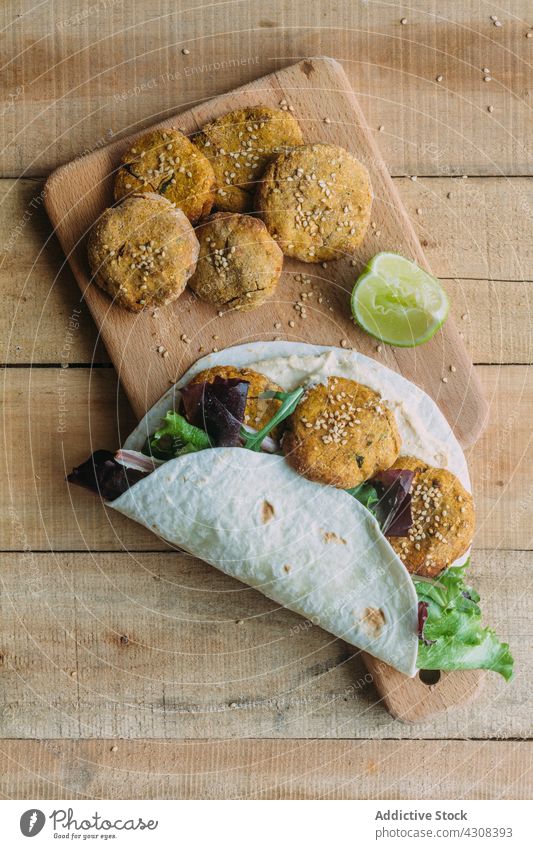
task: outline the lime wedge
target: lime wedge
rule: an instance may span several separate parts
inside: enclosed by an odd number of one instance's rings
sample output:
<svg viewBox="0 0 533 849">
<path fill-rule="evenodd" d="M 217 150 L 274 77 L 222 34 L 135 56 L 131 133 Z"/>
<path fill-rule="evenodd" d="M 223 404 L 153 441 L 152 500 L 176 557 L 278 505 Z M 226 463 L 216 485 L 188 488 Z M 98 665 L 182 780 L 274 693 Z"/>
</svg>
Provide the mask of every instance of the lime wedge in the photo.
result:
<svg viewBox="0 0 533 849">
<path fill-rule="evenodd" d="M 368 333 L 383 342 L 400 347 L 415 347 L 431 339 L 444 322 L 449 312 L 448 298 L 438 280 L 426 272 L 413 262 L 397 254 L 384 252 L 376 255 L 370 262 L 356 283 L 352 295 L 352 313 L 358 324 Z"/>
</svg>

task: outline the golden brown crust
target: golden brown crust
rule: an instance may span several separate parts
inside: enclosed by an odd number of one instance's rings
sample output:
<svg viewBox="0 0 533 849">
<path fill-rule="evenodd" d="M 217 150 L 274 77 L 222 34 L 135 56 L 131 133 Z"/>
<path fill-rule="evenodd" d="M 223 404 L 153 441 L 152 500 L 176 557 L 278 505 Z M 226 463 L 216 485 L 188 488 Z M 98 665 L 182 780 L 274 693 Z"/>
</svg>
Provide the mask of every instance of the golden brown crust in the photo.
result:
<svg viewBox="0 0 533 849">
<path fill-rule="evenodd" d="M 255 106 L 232 111 L 205 126 L 195 139 L 196 144 L 213 165 L 217 186 L 215 201 L 217 209 L 234 212 L 245 212 L 251 209 L 257 182 L 271 158 L 280 151 L 301 144 L 303 140 L 300 128 L 294 117 L 289 112 L 264 106 Z"/>
<path fill-rule="evenodd" d="M 394 416 L 378 393 L 363 385 L 345 378 L 329 377 L 327 386 L 321 383 L 308 390 L 288 422 L 288 429 L 283 438 L 283 448 L 286 458 L 296 471 L 309 479 L 344 489 L 353 487 L 377 473 L 390 467 L 399 454 L 401 442 Z"/>
<path fill-rule="evenodd" d="M 123 156 L 121 165 L 116 173 L 114 191 L 116 200 L 135 193 L 158 193 L 180 208 L 193 223 L 210 213 L 214 199 L 215 176 L 210 162 L 186 136 L 178 130 L 170 129 L 152 131 L 138 139 Z"/>
<path fill-rule="evenodd" d="M 248 310 L 260 306 L 275 290 L 282 272 L 283 256 L 281 250 L 269 234 L 263 222 L 253 217 L 234 213 L 217 213 L 197 228 L 196 233 L 200 243 L 200 252 L 196 271 L 189 281 L 189 285 L 199 298 L 215 305 L 240 310 Z"/>
<path fill-rule="evenodd" d="M 176 299 L 182 292 L 196 264 L 199 247 L 193 228 L 183 212 L 159 195 L 136 195 L 126 198 L 116 206 L 105 210 L 93 227 L 88 240 L 88 258 L 95 282 L 112 297 L 115 303 L 132 311 L 138 312 L 149 307 L 162 306 Z"/>
<path fill-rule="evenodd" d="M 245 368 L 240 369 L 232 366 L 217 366 L 201 372 L 192 379 L 190 383 L 195 384 L 205 382 L 212 383 L 217 375 L 225 379 L 238 378 L 249 383 L 249 387 L 245 412 L 244 423 L 258 431 L 265 426 L 272 418 L 282 403 L 275 399 L 260 399 L 260 395 L 267 391 L 283 391 L 279 386 L 264 375 L 253 370 Z"/>
<path fill-rule="evenodd" d="M 276 157 L 266 170 L 257 193 L 257 206 L 270 233 L 279 242 L 284 254 L 308 262 L 319 262 L 336 259 L 353 254 L 364 238 L 370 219 L 372 200 L 372 189 L 367 169 L 344 149 L 332 145 L 315 144 L 302 146 Z"/>
<path fill-rule="evenodd" d="M 409 457 L 399 457 L 392 468 L 412 469 L 415 473 L 411 490 L 412 496 L 412 510 L 414 523 L 407 537 L 389 537 L 389 542 L 402 560 L 409 572 L 432 578 L 452 564 L 468 550 L 473 538 L 475 523 L 475 513 L 472 495 L 466 491 L 458 479 L 448 470 L 432 467 L 417 458 Z"/>
</svg>

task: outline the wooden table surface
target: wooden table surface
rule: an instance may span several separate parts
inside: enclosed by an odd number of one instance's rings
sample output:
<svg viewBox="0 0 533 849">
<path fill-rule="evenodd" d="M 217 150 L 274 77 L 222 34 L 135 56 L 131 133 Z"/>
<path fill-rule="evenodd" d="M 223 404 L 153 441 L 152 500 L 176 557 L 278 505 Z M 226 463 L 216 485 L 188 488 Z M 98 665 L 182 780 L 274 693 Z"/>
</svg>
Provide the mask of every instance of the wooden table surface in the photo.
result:
<svg viewBox="0 0 533 849">
<path fill-rule="evenodd" d="M 4 364 L 0 571 L 0 795 L 4 798 L 329 797 L 352 798 L 529 798 L 533 767 L 530 675 L 533 665 L 533 578 L 532 371 L 533 219 L 532 20 L 530 0 L 411 0 L 403 7 L 394 2 L 343 0 L 132 0 L 7 0 L 3 5 L 0 188 L 1 334 Z M 134 421 L 43 211 L 42 182 L 55 166 L 124 134 L 309 55 L 331 55 L 343 63 L 433 267 L 443 280 L 491 406 L 488 428 L 469 456 L 479 518 L 472 566 L 486 618 L 511 645 L 516 661 L 516 678 L 508 685 L 492 674 L 477 703 L 414 727 L 396 722 L 381 707 L 360 659 L 346 646 L 254 593 L 198 562 L 178 556 L 137 525 L 106 515 L 98 500 L 66 488 L 62 474 L 94 447 L 115 447 Z"/>
</svg>

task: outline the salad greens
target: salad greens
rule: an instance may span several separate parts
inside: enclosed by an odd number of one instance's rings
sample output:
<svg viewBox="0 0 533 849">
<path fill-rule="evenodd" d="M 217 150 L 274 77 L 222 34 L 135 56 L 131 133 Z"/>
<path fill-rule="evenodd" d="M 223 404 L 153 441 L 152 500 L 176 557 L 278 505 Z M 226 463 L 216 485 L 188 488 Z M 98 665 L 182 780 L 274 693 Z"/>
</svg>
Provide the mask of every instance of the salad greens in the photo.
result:
<svg viewBox="0 0 533 849">
<path fill-rule="evenodd" d="M 254 451 L 260 451 L 263 441 L 273 429 L 291 415 L 294 411 L 304 391 L 304 387 L 299 387 L 291 392 L 265 392 L 259 397 L 264 398 L 272 398 L 282 401 L 281 405 L 270 421 L 259 431 L 255 432 L 250 432 L 243 428 L 241 430 L 241 436 L 244 442 L 243 447 Z"/>
<path fill-rule="evenodd" d="M 241 447 L 241 428 L 244 417 L 249 387 L 249 383 L 238 378 L 222 378 L 217 375 L 212 382 L 191 383 L 181 389 L 182 412 L 188 422 L 205 431 L 211 440 L 211 445 L 217 447 Z"/>
<path fill-rule="evenodd" d="M 111 501 L 118 497 L 150 472 L 125 466 L 116 459 L 112 452 L 105 450 L 97 450 L 85 462 L 74 468 L 72 472 L 67 475 L 67 482 L 81 486 L 99 494 L 107 501 Z"/>
<path fill-rule="evenodd" d="M 365 481 L 360 484 L 346 491 L 355 498 L 374 515 L 374 506 L 378 503 L 379 499 L 376 488 L 370 481 Z"/>
<path fill-rule="evenodd" d="M 158 459 L 165 460 L 173 459 L 182 455 L 211 447 L 211 443 L 207 434 L 201 429 L 192 425 L 181 415 L 174 411 L 168 411 L 163 420 L 162 427 L 155 432 L 147 441 L 143 453 L 153 456 Z"/>
<path fill-rule="evenodd" d="M 213 447 L 210 437 L 204 430 L 189 423 L 185 417 L 174 411 L 168 411 L 161 426 L 147 441 L 143 453 L 161 460 L 169 460 L 185 454 Z M 248 430 L 240 424 L 240 437 L 242 441 L 242 447 L 255 451 L 260 451 L 262 444 L 270 432 L 279 424 L 291 415 L 296 407 L 300 398 L 304 391 L 304 387 L 299 387 L 292 392 L 271 392 L 265 393 L 260 397 L 267 398 L 274 398 L 283 402 L 269 422 L 259 431 Z M 198 384 L 201 390 L 205 384 Z M 214 399 L 218 404 L 220 408 L 219 399 Z M 225 420 L 229 416 L 222 416 Z"/>
<path fill-rule="evenodd" d="M 413 471 L 405 469 L 390 469 L 377 474 L 372 478 L 347 491 L 369 510 L 376 519 L 384 535 L 397 537 L 406 536 L 413 523 L 411 508 L 411 497 L 410 493 L 413 477 Z"/>
<path fill-rule="evenodd" d="M 513 674 L 513 661 L 508 644 L 502 643 L 490 628 L 482 627 L 478 593 L 465 583 L 465 573 L 469 562 L 459 567 L 450 567 L 434 581 L 426 580 L 412 575 L 420 604 L 426 605 L 422 623 L 418 653 L 418 665 L 420 669 L 446 670 L 469 669 L 489 669 L 501 674 L 507 682 Z"/>
</svg>

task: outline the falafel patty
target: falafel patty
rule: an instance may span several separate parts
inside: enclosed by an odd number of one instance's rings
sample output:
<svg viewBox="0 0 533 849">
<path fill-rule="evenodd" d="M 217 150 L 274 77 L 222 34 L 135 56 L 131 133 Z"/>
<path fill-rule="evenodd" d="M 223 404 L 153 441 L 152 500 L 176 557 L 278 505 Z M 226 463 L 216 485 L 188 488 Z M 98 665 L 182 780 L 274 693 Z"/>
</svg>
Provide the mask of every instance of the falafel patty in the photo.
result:
<svg viewBox="0 0 533 849">
<path fill-rule="evenodd" d="M 299 147 L 276 157 L 266 169 L 257 192 L 257 207 L 271 234 L 278 242 L 284 254 L 306 262 L 319 262 L 338 259 L 353 254 L 363 240 L 369 224 L 373 193 L 369 175 L 364 165 L 343 148 L 327 144 L 313 144 Z"/>
<path fill-rule="evenodd" d="M 135 141 L 132 147 L 124 154 L 115 178 L 114 192 L 116 201 L 134 193 L 158 193 L 181 209 L 192 223 L 209 214 L 214 200 L 215 177 L 213 169 L 209 161 L 187 137 L 177 129 L 170 128 L 150 132 Z"/>
<path fill-rule="evenodd" d="M 196 228 L 196 234 L 200 243 L 200 252 L 196 271 L 189 281 L 189 286 L 199 298 L 215 305 L 243 311 L 259 307 L 275 290 L 282 272 L 283 256 L 279 247 L 269 234 L 263 222 L 250 216 L 233 213 L 216 213 Z"/>
<path fill-rule="evenodd" d="M 206 382 L 211 384 L 217 376 L 226 379 L 238 378 L 249 383 L 249 387 L 243 422 L 255 430 L 259 430 L 271 420 L 281 405 L 281 401 L 274 399 L 264 399 L 259 396 L 268 391 L 283 391 L 281 387 L 262 374 L 247 368 L 240 369 L 232 366 L 215 366 L 199 373 L 190 381 L 190 385 Z"/>
<path fill-rule="evenodd" d="M 211 162 L 215 173 L 217 187 L 215 201 L 217 209 L 234 212 L 245 212 L 251 209 L 257 182 L 271 158 L 280 151 L 301 144 L 303 140 L 299 125 L 290 112 L 263 106 L 254 106 L 232 111 L 207 124 L 193 141 Z"/>
<path fill-rule="evenodd" d="M 288 429 L 284 436 L 282 447 L 287 460 L 298 473 L 312 480 L 344 489 L 353 487 L 370 478 L 378 472 L 389 468 L 399 455 L 401 440 L 394 415 L 378 393 L 366 386 L 345 378 L 330 376 L 326 385 L 320 383 L 307 390 L 288 422 Z"/>
<path fill-rule="evenodd" d="M 106 209 L 92 228 L 88 242 L 88 259 L 95 282 L 112 297 L 115 303 L 137 313 L 149 307 L 162 306 L 179 297 L 196 265 L 199 247 L 193 228 L 184 213 L 169 201 L 157 194 L 143 194 L 128 197 L 114 207 Z"/>
<path fill-rule="evenodd" d="M 475 523 L 475 513 L 472 495 L 466 491 L 456 476 L 446 469 L 432 467 L 415 457 L 399 457 L 392 468 L 409 469 L 415 472 L 411 488 L 411 504 L 413 523 L 406 537 L 389 537 L 389 541 L 409 572 L 423 576 L 433 578 L 453 563 L 467 551 L 472 542 Z"/>
</svg>

